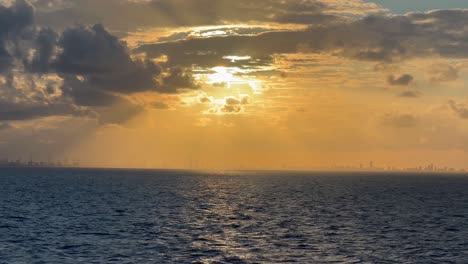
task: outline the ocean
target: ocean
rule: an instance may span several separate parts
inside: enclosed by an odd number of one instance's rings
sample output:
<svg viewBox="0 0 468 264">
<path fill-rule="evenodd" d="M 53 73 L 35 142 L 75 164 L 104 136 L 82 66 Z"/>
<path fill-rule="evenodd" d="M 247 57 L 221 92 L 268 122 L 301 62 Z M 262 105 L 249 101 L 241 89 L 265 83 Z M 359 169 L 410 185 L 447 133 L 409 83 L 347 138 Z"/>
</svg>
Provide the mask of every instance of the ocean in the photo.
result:
<svg viewBox="0 0 468 264">
<path fill-rule="evenodd" d="M 468 263 L 468 175 L 443 174 L 288 172 L 202 172 L 150 170 L 46 169 L 13 169 L 1 168 L 0 173 L 0 263 L 244 263 Z"/>
</svg>

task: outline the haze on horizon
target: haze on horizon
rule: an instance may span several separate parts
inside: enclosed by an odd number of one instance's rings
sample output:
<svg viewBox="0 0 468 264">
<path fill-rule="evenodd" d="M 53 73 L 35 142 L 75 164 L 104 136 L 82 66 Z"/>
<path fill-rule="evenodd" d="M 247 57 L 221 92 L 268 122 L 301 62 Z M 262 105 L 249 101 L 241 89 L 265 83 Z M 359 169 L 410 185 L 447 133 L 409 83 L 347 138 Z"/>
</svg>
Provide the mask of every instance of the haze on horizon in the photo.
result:
<svg viewBox="0 0 468 264">
<path fill-rule="evenodd" d="M 83 165 L 103 167 L 186 168 L 195 165 L 201 168 L 304 168 L 325 167 L 337 164 L 358 166 L 371 160 L 378 164 L 405 167 L 434 164 L 466 169 L 468 142 L 468 13 L 466 1 L 436 1 L 286 0 L 239 1 L 221 0 L 0 0 L 0 158 L 45 160 L 66 157 L 80 160 Z"/>
</svg>

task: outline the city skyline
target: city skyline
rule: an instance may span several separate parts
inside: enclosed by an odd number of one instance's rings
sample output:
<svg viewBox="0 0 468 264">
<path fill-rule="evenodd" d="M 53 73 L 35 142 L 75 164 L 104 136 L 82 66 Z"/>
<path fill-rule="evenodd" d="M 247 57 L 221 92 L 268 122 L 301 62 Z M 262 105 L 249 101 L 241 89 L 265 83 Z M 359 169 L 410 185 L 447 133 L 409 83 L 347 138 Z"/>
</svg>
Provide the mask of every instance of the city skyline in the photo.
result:
<svg viewBox="0 0 468 264">
<path fill-rule="evenodd" d="M 409 172 L 430 173 L 434 172 L 457 173 L 466 173 L 466 168 L 455 168 L 433 163 L 411 167 L 400 167 L 391 165 L 379 164 L 372 160 L 366 166 L 363 162 L 358 165 L 336 165 L 325 167 L 288 166 L 284 164 L 277 167 L 252 167 L 240 165 L 229 167 L 218 167 L 202 163 L 200 160 L 190 160 L 183 166 L 177 166 L 173 167 L 164 165 L 164 161 L 160 162 L 159 166 L 135 167 L 119 167 L 122 169 L 154 169 L 161 170 L 180 169 L 200 171 L 209 170 L 244 170 L 248 171 L 253 170 L 293 171 L 316 171 L 369 172 Z M 7 158 L 0 158 L 0 167 L 21 168 L 99 168 L 99 167 L 88 166 L 85 164 L 81 164 L 79 159 L 70 159 L 66 157 L 55 159 L 48 158 L 47 162 L 43 160 L 36 161 L 31 156 L 28 160 L 24 160 L 20 157 L 16 159 L 11 159 Z M 100 168 L 107 168 L 105 166 Z"/>
</svg>

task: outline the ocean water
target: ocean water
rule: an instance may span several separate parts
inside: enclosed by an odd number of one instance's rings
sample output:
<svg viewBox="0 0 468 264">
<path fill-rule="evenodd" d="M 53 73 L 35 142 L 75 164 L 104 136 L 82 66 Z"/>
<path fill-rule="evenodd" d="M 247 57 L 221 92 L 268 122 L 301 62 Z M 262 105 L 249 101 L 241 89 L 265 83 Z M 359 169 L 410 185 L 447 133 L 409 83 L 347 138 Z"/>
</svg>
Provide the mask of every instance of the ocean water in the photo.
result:
<svg viewBox="0 0 468 264">
<path fill-rule="evenodd" d="M 0 263 L 287 263 L 468 263 L 468 176 L 460 175 L 386 174 L 358 173 L 208 172 L 113 170 L 61 169 L 0 169 Z"/>
</svg>

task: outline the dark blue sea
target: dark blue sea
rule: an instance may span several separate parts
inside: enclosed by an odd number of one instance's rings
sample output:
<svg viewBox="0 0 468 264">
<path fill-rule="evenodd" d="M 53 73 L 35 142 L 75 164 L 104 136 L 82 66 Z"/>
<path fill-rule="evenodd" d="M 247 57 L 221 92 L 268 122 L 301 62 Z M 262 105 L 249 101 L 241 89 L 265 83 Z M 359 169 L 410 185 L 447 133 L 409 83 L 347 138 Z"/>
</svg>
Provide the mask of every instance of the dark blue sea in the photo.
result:
<svg viewBox="0 0 468 264">
<path fill-rule="evenodd" d="M 468 175 L 358 173 L 218 172 L 67 169 L 0 169 L 0 263 L 273 263 L 468 263 Z"/>
</svg>

